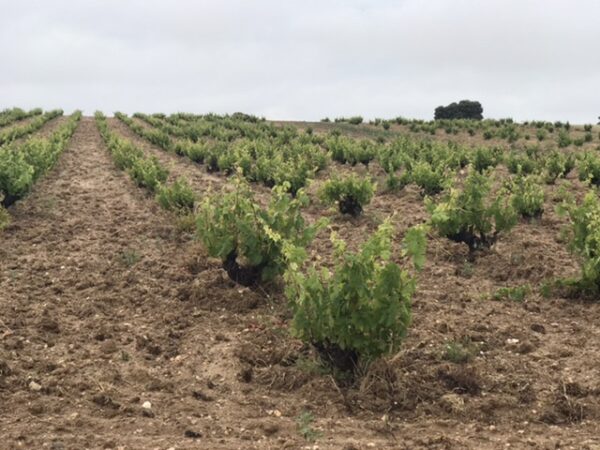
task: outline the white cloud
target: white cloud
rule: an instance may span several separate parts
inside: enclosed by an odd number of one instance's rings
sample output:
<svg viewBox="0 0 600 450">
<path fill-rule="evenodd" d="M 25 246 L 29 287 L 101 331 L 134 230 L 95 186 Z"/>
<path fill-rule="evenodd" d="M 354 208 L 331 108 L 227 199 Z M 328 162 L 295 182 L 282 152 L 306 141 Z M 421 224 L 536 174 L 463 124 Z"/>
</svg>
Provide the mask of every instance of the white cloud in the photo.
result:
<svg viewBox="0 0 600 450">
<path fill-rule="evenodd" d="M 435 106 L 464 98 L 481 100 L 486 116 L 593 122 L 600 113 L 600 61 L 598 57 L 600 2 L 593 0 L 554 1 L 548 0 L 403 0 L 282 2 L 273 0 L 170 1 L 114 0 L 22 0 L 3 4 L 0 19 L 0 106 L 83 108 L 88 114 L 97 108 L 105 110 L 224 112 L 243 111 L 280 119 L 315 119 L 360 113 L 366 117 L 431 117 Z"/>
</svg>

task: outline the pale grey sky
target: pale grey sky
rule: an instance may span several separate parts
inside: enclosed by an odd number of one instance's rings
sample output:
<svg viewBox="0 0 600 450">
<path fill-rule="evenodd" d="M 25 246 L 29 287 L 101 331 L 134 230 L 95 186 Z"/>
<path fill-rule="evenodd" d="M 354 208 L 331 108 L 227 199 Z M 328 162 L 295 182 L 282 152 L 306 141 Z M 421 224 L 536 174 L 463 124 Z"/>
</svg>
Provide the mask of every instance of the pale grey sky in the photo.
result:
<svg viewBox="0 0 600 450">
<path fill-rule="evenodd" d="M 74 109 L 135 112 L 249 112 L 269 118 L 307 120 L 360 114 L 367 118 L 403 116 L 430 119 L 436 106 L 465 98 L 482 101 L 485 117 L 512 117 L 516 119 L 569 120 L 574 123 L 596 122 L 600 112 L 600 1 L 596 0 L 318 0 L 213 0 L 0 0 L 0 108 L 12 106 Z"/>
</svg>

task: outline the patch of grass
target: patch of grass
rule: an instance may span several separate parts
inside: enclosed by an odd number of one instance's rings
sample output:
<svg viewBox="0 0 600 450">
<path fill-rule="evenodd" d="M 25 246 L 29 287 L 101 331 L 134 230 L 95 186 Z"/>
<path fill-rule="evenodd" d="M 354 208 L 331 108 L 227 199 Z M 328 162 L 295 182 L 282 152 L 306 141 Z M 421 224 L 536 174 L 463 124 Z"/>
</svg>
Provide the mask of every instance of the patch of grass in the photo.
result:
<svg viewBox="0 0 600 450">
<path fill-rule="evenodd" d="M 327 375 L 332 373 L 331 369 L 322 363 L 320 359 L 315 359 L 308 357 L 300 356 L 295 362 L 295 366 L 300 370 L 306 373 L 317 375 Z"/>
<path fill-rule="evenodd" d="M 194 233 L 196 228 L 195 215 L 192 213 L 188 214 L 182 214 L 178 215 L 175 222 L 177 230 L 181 233 Z"/>
<path fill-rule="evenodd" d="M 555 297 L 571 299 L 586 300 L 597 300 L 598 296 L 600 293 L 600 288 L 595 284 L 586 280 L 571 278 L 567 278 L 565 279 L 557 279 L 549 280 L 543 283 L 540 289 L 540 294 L 547 299 Z"/>
<path fill-rule="evenodd" d="M 470 361 L 475 355 L 477 351 L 477 347 L 471 342 L 450 341 L 451 342 L 446 343 L 442 355 L 442 359 L 458 364 L 462 364 Z"/>
<path fill-rule="evenodd" d="M 315 442 L 323 434 L 313 428 L 313 424 L 315 419 L 314 415 L 309 411 L 303 411 L 296 419 L 298 430 L 300 434 L 306 441 L 311 442 Z"/>
<path fill-rule="evenodd" d="M 515 302 L 523 302 L 526 297 L 531 291 L 530 285 L 521 285 L 523 286 L 508 287 L 504 287 L 499 289 L 492 295 L 492 299 L 498 301 L 507 300 Z"/>
<path fill-rule="evenodd" d="M 465 261 L 463 265 L 459 268 L 457 270 L 457 274 L 463 277 L 467 278 L 471 278 L 473 275 L 475 270 L 475 266 L 471 262 L 467 261 Z"/>
<path fill-rule="evenodd" d="M 122 264 L 129 268 L 133 267 L 135 264 L 141 260 L 141 255 L 134 249 L 126 249 L 119 254 L 119 259 Z"/>
</svg>

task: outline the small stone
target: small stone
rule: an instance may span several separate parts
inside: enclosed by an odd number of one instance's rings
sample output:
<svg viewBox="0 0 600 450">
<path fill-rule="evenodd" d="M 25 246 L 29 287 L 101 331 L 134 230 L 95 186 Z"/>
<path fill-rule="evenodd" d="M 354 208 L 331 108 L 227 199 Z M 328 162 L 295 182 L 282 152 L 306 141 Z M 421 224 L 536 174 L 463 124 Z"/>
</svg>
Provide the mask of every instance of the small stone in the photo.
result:
<svg viewBox="0 0 600 450">
<path fill-rule="evenodd" d="M 519 339 L 513 338 L 508 338 L 506 341 L 506 343 L 510 345 L 514 345 L 519 343 Z"/>
<path fill-rule="evenodd" d="M 147 401 L 146 401 L 142 404 L 142 408 L 146 410 L 151 410 L 152 406 L 151 402 Z"/>
<path fill-rule="evenodd" d="M 517 350 L 516 348 L 517 353 L 524 354 L 530 353 L 531 352 L 535 350 L 535 348 L 533 344 L 527 341 L 526 341 L 517 346 Z"/>
<path fill-rule="evenodd" d="M 261 424 L 261 427 L 264 432 L 267 436 L 269 436 L 273 435 L 278 432 L 280 428 L 278 424 L 273 422 L 269 422 Z"/>
<path fill-rule="evenodd" d="M 36 392 L 40 391 L 42 388 L 42 386 L 36 382 L 35 381 L 31 381 L 29 384 L 29 389 Z"/>
<path fill-rule="evenodd" d="M 152 410 L 148 409 L 142 409 L 142 416 L 149 418 L 154 418 L 155 416 L 154 412 Z"/>
<path fill-rule="evenodd" d="M 546 331 L 544 326 L 543 325 L 534 323 L 530 327 L 532 331 L 542 334 L 545 334 Z"/>
<path fill-rule="evenodd" d="M 184 432 L 184 436 L 188 438 L 195 439 L 202 437 L 202 434 L 198 432 L 191 430 L 187 430 Z"/>
<path fill-rule="evenodd" d="M 44 404 L 34 403 L 29 408 L 29 412 L 34 415 L 40 415 L 44 413 L 45 409 L 43 405 Z"/>
<path fill-rule="evenodd" d="M 197 390 L 192 392 L 192 395 L 195 399 L 203 401 L 210 402 L 216 400 L 211 396 L 199 390 Z"/>
<path fill-rule="evenodd" d="M 117 346 L 115 342 L 111 340 L 107 341 L 106 341 L 101 344 L 100 349 L 103 353 L 107 354 L 111 354 L 116 352 L 118 350 Z"/>
</svg>

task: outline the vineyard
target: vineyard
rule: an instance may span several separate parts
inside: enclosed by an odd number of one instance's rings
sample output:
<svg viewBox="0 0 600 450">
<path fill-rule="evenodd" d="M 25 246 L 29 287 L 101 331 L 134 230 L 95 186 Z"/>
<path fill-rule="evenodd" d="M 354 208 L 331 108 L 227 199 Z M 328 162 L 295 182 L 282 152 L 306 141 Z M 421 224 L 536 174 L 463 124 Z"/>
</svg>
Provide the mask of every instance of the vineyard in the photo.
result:
<svg viewBox="0 0 600 450">
<path fill-rule="evenodd" d="M 79 111 L 65 117 L 62 111 L 14 109 L 0 111 L 0 421 L 0 439 L 10 448 L 223 448 L 393 449 L 600 448 L 596 427 L 600 418 L 600 327 L 600 126 L 537 121 L 438 119 L 434 120 L 340 118 L 311 123 L 270 121 L 250 115 L 144 114 L 84 117 Z"/>
</svg>

